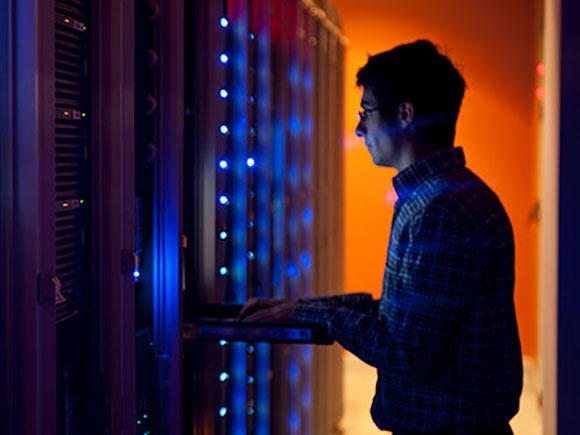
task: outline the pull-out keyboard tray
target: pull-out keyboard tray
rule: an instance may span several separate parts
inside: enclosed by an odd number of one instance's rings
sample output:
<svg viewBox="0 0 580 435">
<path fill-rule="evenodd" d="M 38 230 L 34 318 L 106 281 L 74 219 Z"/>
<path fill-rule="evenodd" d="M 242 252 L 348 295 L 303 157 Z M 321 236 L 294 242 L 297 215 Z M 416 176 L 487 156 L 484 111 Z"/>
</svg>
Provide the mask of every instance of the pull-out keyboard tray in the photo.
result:
<svg viewBox="0 0 580 435">
<path fill-rule="evenodd" d="M 190 314 L 190 318 L 184 319 L 182 334 L 183 339 L 208 340 L 216 341 L 220 340 L 250 342 L 294 343 L 331 344 L 335 341 L 326 334 L 324 330 L 317 325 L 296 324 L 292 323 L 284 324 L 252 323 L 237 321 L 242 305 L 203 304 L 195 307 Z"/>
</svg>

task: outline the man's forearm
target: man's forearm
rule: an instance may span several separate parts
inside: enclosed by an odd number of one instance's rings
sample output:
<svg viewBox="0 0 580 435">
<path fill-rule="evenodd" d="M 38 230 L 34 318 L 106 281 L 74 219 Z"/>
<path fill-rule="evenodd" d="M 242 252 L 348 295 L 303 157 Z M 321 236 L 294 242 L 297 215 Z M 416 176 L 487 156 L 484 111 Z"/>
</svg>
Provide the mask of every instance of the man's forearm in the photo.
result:
<svg viewBox="0 0 580 435">
<path fill-rule="evenodd" d="M 335 295 L 301 299 L 300 298 L 299 303 L 310 305 L 320 305 L 325 307 L 346 308 L 355 311 L 368 314 L 376 314 L 378 311 L 378 301 L 374 301 L 370 293 L 351 293 L 347 294 Z"/>
</svg>

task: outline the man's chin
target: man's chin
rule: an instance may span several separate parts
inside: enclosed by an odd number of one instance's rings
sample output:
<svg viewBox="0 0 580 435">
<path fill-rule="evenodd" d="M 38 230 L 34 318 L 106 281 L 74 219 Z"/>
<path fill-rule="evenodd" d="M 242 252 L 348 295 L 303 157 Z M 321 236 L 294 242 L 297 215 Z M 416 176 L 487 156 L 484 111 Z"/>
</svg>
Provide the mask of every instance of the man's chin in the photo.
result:
<svg viewBox="0 0 580 435">
<path fill-rule="evenodd" d="M 375 166 L 382 167 L 393 167 L 393 165 L 386 161 L 382 160 L 379 159 L 374 156 L 372 157 L 372 161 Z"/>
</svg>

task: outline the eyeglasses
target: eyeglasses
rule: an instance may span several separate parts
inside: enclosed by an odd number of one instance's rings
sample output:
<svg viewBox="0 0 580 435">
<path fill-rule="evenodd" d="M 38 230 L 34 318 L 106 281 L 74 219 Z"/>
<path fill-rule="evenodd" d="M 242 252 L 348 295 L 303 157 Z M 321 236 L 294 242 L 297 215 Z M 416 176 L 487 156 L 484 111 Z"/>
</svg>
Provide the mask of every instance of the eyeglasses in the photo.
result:
<svg viewBox="0 0 580 435">
<path fill-rule="evenodd" d="M 357 113 L 359 121 L 361 120 L 365 120 L 367 117 L 369 113 L 380 110 L 380 108 L 375 108 L 369 109 L 357 110 Z"/>
</svg>

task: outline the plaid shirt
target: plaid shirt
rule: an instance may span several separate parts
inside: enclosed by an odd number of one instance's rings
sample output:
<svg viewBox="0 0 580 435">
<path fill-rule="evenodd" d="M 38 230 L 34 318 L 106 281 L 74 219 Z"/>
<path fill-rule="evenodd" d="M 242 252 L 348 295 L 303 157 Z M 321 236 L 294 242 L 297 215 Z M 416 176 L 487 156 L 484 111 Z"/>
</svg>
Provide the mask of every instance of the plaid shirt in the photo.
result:
<svg viewBox="0 0 580 435">
<path fill-rule="evenodd" d="M 377 301 L 369 294 L 348 294 L 300 301 L 292 317 L 292 321 L 322 325 L 345 348 L 378 370 L 377 389 L 370 412 L 379 429 L 395 431 L 421 431 L 444 430 L 457 433 L 496 427 L 506 423 L 517 413 L 522 386 L 522 358 L 513 298 L 514 278 L 514 243 L 510 221 L 499 199 L 485 183 L 466 167 L 462 147 L 437 151 L 400 172 L 392 181 L 399 198 L 395 206 L 381 299 Z"/>
</svg>

